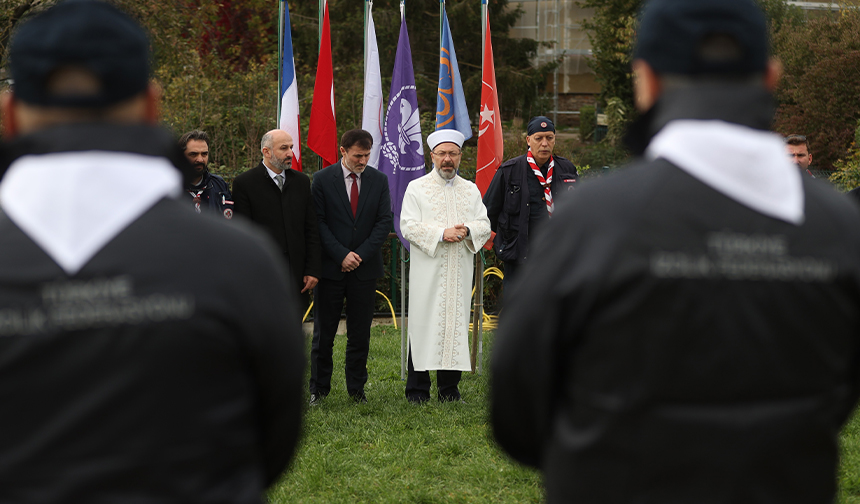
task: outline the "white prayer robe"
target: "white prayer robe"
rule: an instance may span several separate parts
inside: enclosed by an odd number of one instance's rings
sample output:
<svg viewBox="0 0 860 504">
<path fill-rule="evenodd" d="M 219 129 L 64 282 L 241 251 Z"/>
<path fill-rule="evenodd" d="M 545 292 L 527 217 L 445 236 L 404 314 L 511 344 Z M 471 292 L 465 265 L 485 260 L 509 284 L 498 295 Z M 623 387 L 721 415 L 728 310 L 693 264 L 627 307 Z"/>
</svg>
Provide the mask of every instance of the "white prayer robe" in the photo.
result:
<svg viewBox="0 0 860 504">
<path fill-rule="evenodd" d="M 401 214 L 401 228 L 403 235 L 410 243 L 409 297 L 408 308 L 408 333 L 414 369 L 418 371 L 433 370 L 471 370 L 469 347 L 469 323 L 474 266 L 473 256 L 490 237 L 490 223 L 477 185 L 456 175 L 451 185 L 434 170 L 430 173 L 410 182 L 404 195 Z M 439 242 L 444 230 L 458 224 L 466 224 L 471 235 L 460 243 Z"/>
</svg>

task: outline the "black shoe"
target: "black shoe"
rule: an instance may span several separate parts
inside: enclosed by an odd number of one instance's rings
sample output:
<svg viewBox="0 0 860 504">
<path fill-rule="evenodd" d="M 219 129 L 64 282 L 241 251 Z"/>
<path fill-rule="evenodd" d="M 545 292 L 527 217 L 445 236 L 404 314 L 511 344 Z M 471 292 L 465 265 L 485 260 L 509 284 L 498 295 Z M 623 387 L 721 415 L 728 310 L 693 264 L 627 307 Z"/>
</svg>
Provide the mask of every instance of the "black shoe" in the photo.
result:
<svg viewBox="0 0 860 504">
<path fill-rule="evenodd" d="M 311 406 L 315 406 L 320 405 L 325 397 L 324 395 L 317 393 L 312 393 L 310 397 L 309 404 Z"/>
<path fill-rule="evenodd" d="M 408 396 L 407 399 L 409 403 L 415 405 L 419 405 L 426 404 L 429 400 L 429 398 L 416 396 Z"/>
<path fill-rule="evenodd" d="M 359 404 L 367 404 L 367 399 L 365 394 L 363 391 L 361 392 L 350 393 L 350 397 L 354 400 L 353 401 Z"/>
</svg>

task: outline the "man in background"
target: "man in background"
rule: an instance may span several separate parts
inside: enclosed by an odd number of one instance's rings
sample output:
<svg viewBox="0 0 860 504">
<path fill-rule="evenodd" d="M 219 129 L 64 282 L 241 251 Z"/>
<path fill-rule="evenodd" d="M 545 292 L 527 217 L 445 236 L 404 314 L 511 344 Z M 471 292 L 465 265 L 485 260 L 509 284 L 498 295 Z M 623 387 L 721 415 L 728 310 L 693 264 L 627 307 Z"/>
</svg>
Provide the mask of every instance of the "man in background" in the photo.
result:
<svg viewBox="0 0 860 504">
<path fill-rule="evenodd" d="M 572 190 L 578 176 L 576 168 L 569 160 L 554 154 L 556 135 L 554 124 L 548 117 L 536 116 L 528 122 L 526 141 L 529 148 L 526 154 L 504 162 L 496 172 L 483 199 L 495 235 L 494 246 L 497 257 L 504 262 L 505 286 L 515 277 L 517 269 L 529 257 L 530 239 L 540 227 L 552 217 L 556 202 L 566 192 Z"/>
<path fill-rule="evenodd" d="M 278 479 L 295 450 L 300 430 L 304 349 L 293 293 L 283 278 L 281 262 L 268 238 L 254 230 L 220 220 L 198 218 L 182 198 L 183 181 L 193 178 L 172 135 L 155 127 L 158 91 L 149 81 L 149 40 L 139 24 L 109 4 L 90 0 L 64 1 L 21 25 L 10 44 L 12 92 L 1 97 L 4 134 L 9 143 L 0 147 L 0 405 L 0 502 L 261 502 L 266 488 Z M 217 267 L 219 275 L 199 274 Z"/>
<path fill-rule="evenodd" d="M 785 137 L 786 147 L 789 157 L 799 169 L 815 179 L 809 167 L 812 162 L 812 156 L 809 150 L 809 144 L 806 136 L 794 134 Z"/>
<path fill-rule="evenodd" d="M 185 156 L 192 165 L 195 175 L 185 189 L 191 198 L 195 211 L 200 214 L 203 210 L 221 215 L 227 219 L 232 219 L 233 213 L 233 203 L 231 194 L 227 184 L 222 177 L 211 173 L 208 168 L 209 158 L 209 136 L 202 130 L 192 130 L 182 135 L 179 140 L 179 146 L 183 151 Z"/>
<path fill-rule="evenodd" d="M 367 364 L 371 326 L 374 312 L 377 279 L 384 276 L 381 248 L 388 235 L 392 221 L 387 175 L 367 165 L 373 142 L 372 134 L 360 129 L 344 132 L 340 142 L 341 161 L 316 173 L 312 189 L 323 250 L 322 259 L 322 276 L 314 291 L 314 334 L 311 353 L 310 402 L 317 405 L 331 391 L 332 349 L 345 299 L 347 304 L 346 309 L 347 343 L 345 361 L 345 373 L 347 392 L 355 402 L 366 403 L 365 385 L 368 379 Z"/>
<path fill-rule="evenodd" d="M 544 471 L 548 501 L 607 504 L 637 502 L 778 503 L 829 503 L 835 500 L 839 431 L 857 402 L 860 377 L 860 210 L 828 185 L 802 175 L 786 157 L 783 138 L 769 131 L 780 65 L 769 57 L 766 18 L 754 0 L 651 0 L 644 5 L 633 60 L 636 105 L 643 114 L 631 130 L 632 152 L 645 158 L 617 174 L 582 186 L 546 227 L 525 270 L 516 290 L 507 300 L 492 353 L 491 414 L 496 439 L 513 458 Z"/>
<path fill-rule="evenodd" d="M 443 129 L 430 134 L 427 139 L 433 165 L 431 172 L 409 183 L 405 192 L 401 214 L 401 228 L 404 238 L 410 242 L 409 283 L 410 287 L 408 337 L 409 341 L 408 372 L 405 394 L 411 403 L 423 403 L 429 400 L 431 387 L 430 370 L 437 370 L 437 397 L 441 402 L 461 401 L 459 386 L 462 371 L 470 370 L 469 327 L 470 303 L 475 255 L 490 237 L 489 221 L 477 185 L 457 175 L 462 155 L 463 134 L 454 129 Z"/>
<path fill-rule="evenodd" d="M 315 287 L 321 274 L 321 252 L 316 213 L 310 191 L 310 181 L 307 175 L 291 169 L 293 140 L 287 132 L 282 130 L 273 130 L 266 133 L 261 139 L 261 151 L 263 158 L 259 165 L 237 176 L 233 183 L 234 208 L 237 213 L 264 227 L 279 246 L 297 293 L 306 293 Z"/>
</svg>

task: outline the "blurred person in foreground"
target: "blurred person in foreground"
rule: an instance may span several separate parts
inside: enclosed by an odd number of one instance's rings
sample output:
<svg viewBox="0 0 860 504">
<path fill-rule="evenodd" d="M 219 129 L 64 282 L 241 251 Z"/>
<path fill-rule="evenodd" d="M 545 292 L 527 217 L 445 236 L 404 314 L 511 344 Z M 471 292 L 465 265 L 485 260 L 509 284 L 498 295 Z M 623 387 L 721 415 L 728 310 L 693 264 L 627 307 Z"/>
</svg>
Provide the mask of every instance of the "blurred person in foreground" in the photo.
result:
<svg viewBox="0 0 860 504">
<path fill-rule="evenodd" d="M 264 490 L 280 476 L 294 452 L 300 429 L 304 349 L 294 300 L 272 242 L 256 230 L 194 213 L 183 196 L 183 184 L 194 176 L 173 136 L 155 127 L 158 92 L 149 82 L 149 44 L 146 34 L 130 17 L 108 4 L 91 0 L 68 0 L 23 23 L 10 45 L 12 92 L 2 96 L 3 127 L 9 143 L 0 150 L 0 400 L 0 502 L 212 502 L 241 503 L 262 502 Z M 219 275 L 200 274 L 217 268 Z"/>
<path fill-rule="evenodd" d="M 768 58 L 766 19 L 753 0 L 655 0 L 644 4 L 633 61 L 637 105 L 644 115 L 631 131 L 631 147 L 645 157 L 620 173 L 582 186 L 568 205 L 562 205 L 534 247 L 542 261 L 528 263 L 504 311 L 493 350 L 490 414 L 496 439 L 513 458 L 544 471 L 548 502 L 607 503 L 829 503 L 835 498 L 839 430 L 856 404 L 860 375 L 860 211 L 825 184 L 802 175 L 786 156 L 783 138 L 768 131 L 775 106 L 771 94 L 778 80 L 778 64 Z"/>
</svg>

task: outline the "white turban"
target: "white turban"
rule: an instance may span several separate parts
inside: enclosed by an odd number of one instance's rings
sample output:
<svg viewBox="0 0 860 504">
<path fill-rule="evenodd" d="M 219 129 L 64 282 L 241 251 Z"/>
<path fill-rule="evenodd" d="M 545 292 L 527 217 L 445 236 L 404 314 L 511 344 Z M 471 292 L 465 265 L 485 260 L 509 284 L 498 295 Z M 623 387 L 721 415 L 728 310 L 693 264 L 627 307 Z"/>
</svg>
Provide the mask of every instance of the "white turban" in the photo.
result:
<svg viewBox="0 0 860 504">
<path fill-rule="evenodd" d="M 437 145 L 448 142 L 454 143 L 459 147 L 461 147 L 465 140 L 464 135 L 459 131 L 452 129 L 444 129 L 440 130 L 436 130 L 427 137 L 427 143 L 431 151 L 434 150 Z"/>
</svg>

